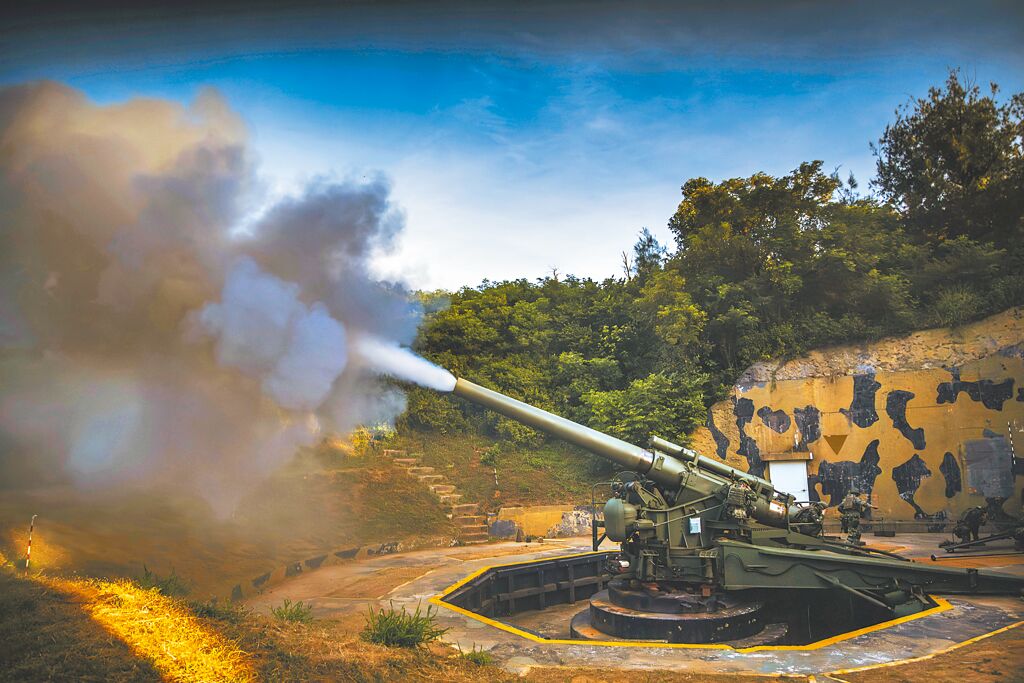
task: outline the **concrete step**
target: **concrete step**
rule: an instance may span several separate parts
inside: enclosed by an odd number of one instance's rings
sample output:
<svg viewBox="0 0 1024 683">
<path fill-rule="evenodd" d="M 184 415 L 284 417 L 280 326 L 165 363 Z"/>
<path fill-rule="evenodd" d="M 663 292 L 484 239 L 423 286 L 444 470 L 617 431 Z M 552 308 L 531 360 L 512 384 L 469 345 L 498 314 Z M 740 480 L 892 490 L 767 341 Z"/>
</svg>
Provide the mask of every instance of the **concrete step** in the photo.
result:
<svg viewBox="0 0 1024 683">
<path fill-rule="evenodd" d="M 412 475 L 423 475 L 432 474 L 435 472 L 435 468 L 428 466 L 415 466 L 407 468 L 407 472 Z"/>
<path fill-rule="evenodd" d="M 412 458 L 403 457 L 399 458 L 394 458 L 393 462 L 401 466 L 406 467 L 414 467 L 420 465 L 420 460 L 417 458 Z"/>
<path fill-rule="evenodd" d="M 475 503 L 460 503 L 460 504 L 452 506 L 452 512 L 454 516 L 471 515 L 476 514 L 480 506 Z"/>
<path fill-rule="evenodd" d="M 384 449 L 382 454 L 386 457 L 401 458 L 407 455 L 407 451 L 398 449 Z"/>
<path fill-rule="evenodd" d="M 488 535 L 489 531 L 486 525 L 478 525 L 471 527 L 460 527 L 458 531 L 460 537 L 467 535 L 477 535 L 479 534 Z"/>
<path fill-rule="evenodd" d="M 450 493 L 448 494 L 443 494 L 438 496 L 442 504 L 446 504 L 454 506 L 463 496 L 463 494 L 458 494 Z"/>
<path fill-rule="evenodd" d="M 454 493 L 456 489 L 455 485 L 449 484 L 433 484 L 429 486 L 432 493 L 438 495 Z"/>
<path fill-rule="evenodd" d="M 471 533 L 460 533 L 459 540 L 466 544 L 475 543 L 482 543 L 487 541 L 489 537 L 486 532 L 473 532 Z"/>
<path fill-rule="evenodd" d="M 467 515 L 464 514 L 460 515 L 455 515 L 453 519 L 457 524 L 474 525 L 482 524 L 486 522 L 485 516 L 479 515 Z"/>
<path fill-rule="evenodd" d="M 424 485 L 439 484 L 444 482 L 445 478 L 443 475 L 433 474 L 424 474 L 420 475 L 415 475 L 419 482 L 423 483 Z"/>
<path fill-rule="evenodd" d="M 488 528 L 487 524 L 483 522 L 470 520 L 465 522 L 462 518 L 456 518 L 452 521 L 461 529 L 480 529 L 487 530 Z"/>
</svg>

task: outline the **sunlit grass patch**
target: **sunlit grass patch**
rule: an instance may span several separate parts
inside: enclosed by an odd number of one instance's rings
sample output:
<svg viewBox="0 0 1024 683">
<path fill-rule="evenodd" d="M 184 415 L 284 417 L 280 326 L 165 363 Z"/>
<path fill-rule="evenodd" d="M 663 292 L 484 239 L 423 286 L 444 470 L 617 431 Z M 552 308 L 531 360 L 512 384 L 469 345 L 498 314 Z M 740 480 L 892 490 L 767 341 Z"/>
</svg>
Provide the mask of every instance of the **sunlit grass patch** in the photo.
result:
<svg viewBox="0 0 1024 683">
<path fill-rule="evenodd" d="M 81 601 L 84 610 L 98 623 L 127 644 L 135 654 L 150 661 L 156 669 L 170 680 L 183 681 L 252 681 L 256 678 L 245 653 L 232 641 L 221 636 L 206 626 L 181 603 L 160 594 L 158 590 L 141 588 L 127 580 L 108 581 L 38 577 L 40 582 L 56 590 L 73 596 Z"/>
</svg>

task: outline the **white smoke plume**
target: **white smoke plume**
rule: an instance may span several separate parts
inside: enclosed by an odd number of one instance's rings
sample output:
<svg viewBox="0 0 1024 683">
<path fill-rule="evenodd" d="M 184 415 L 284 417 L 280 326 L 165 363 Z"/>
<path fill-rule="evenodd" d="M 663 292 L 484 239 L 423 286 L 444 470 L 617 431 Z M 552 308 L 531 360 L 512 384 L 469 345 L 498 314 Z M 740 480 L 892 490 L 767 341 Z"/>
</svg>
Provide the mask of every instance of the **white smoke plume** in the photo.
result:
<svg viewBox="0 0 1024 683">
<path fill-rule="evenodd" d="M 363 182 L 317 181 L 299 195 L 279 202 L 245 231 L 237 229 L 260 195 L 260 181 L 239 119 L 216 93 L 205 92 L 188 108 L 152 98 L 99 107 L 71 88 L 47 82 L 0 88 L 0 487 L 49 480 L 104 486 L 131 481 L 193 487 L 225 511 L 246 489 L 327 430 L 343 432 L 362 422 L 391 419 L 405 408 L 404 395 L 377 379 L 380 372 L 438 387 L 447 386 L 439 370 L 399 349 L 412 341 L 421 313 L 401 285 L 377 281 L 369 275 L 368 258 L 376 250 L 390 247 L 405 219 L 392 203 L 386 179 Z"/>
<path fill-rule="evenodd" d="M 369 367 L 382 374 L 416 383 L 422 386 L 444 392 L 454 391 L 457 379 L 450 373 L 409 350 L 374 337 L 358 337 L 353 344 L 354 351 Z"/>
</svg>

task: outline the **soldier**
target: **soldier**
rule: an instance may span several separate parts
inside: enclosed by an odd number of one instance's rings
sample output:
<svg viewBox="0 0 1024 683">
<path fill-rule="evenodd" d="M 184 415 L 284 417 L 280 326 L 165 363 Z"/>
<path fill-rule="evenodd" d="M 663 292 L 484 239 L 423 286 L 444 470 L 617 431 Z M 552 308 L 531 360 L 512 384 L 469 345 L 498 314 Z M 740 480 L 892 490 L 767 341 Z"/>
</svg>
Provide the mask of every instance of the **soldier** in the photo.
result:
<svg viewBox="0 0 1024 683">
<path fill-rule="evenodd" d="M 980 506 L 975 506 L 965 511 L 961 518 L 966 530 L 964 541 L 978 541 L 981 526 L 985 524 L 987 520 L 987 508 Z"/>
<path fill-rule="evenodd" d="M 858 488 L 852 488 L 840 504 L 838 509 L 841 514 L 842 531 L 848 534 L 848 542 L 855 545 L 859 544 L 861 535 L 860 530 L 860 521 L 864 513 L 870 508 L 877 508 L 859 497 L 861 493 Z"/>
</svg>

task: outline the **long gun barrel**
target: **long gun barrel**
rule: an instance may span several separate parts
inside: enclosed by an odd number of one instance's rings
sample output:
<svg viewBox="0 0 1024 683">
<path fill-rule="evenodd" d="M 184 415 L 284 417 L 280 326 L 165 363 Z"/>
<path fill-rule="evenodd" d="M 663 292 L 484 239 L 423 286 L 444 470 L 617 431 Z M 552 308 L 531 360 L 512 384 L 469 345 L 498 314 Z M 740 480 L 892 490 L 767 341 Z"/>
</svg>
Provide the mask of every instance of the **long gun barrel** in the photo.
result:
<svg viewBox="0 0 1024 683">
<path fill-rule="evenodd" d="M 633 444 L 595 430 L 460 378 L 456 382 L 454 393 L 463 398 L 610 460 L 627 469 L 644 475 L 662 485 L 675 490 L 679 485 L 687 466 L 673 456 L 681 456 L 701 469 L 729 480 L 741 480 L 770 495 L 774 490 L 771 484 L 765 480 L 709 459 L 658 438 L 652 445 L 665 455 L 659 455 Z"/>
<path fill-rule="evenodd" d="M 654 455 L 649 451 L 614 437 L 592 429 L 460 378 L 455 385 L 454 394 L 517 421 L 573 444 L 636 472 L 647 474 L 654 464 Z M 670 485 L 679 484 L 677 476 Z"/>
</svg>

